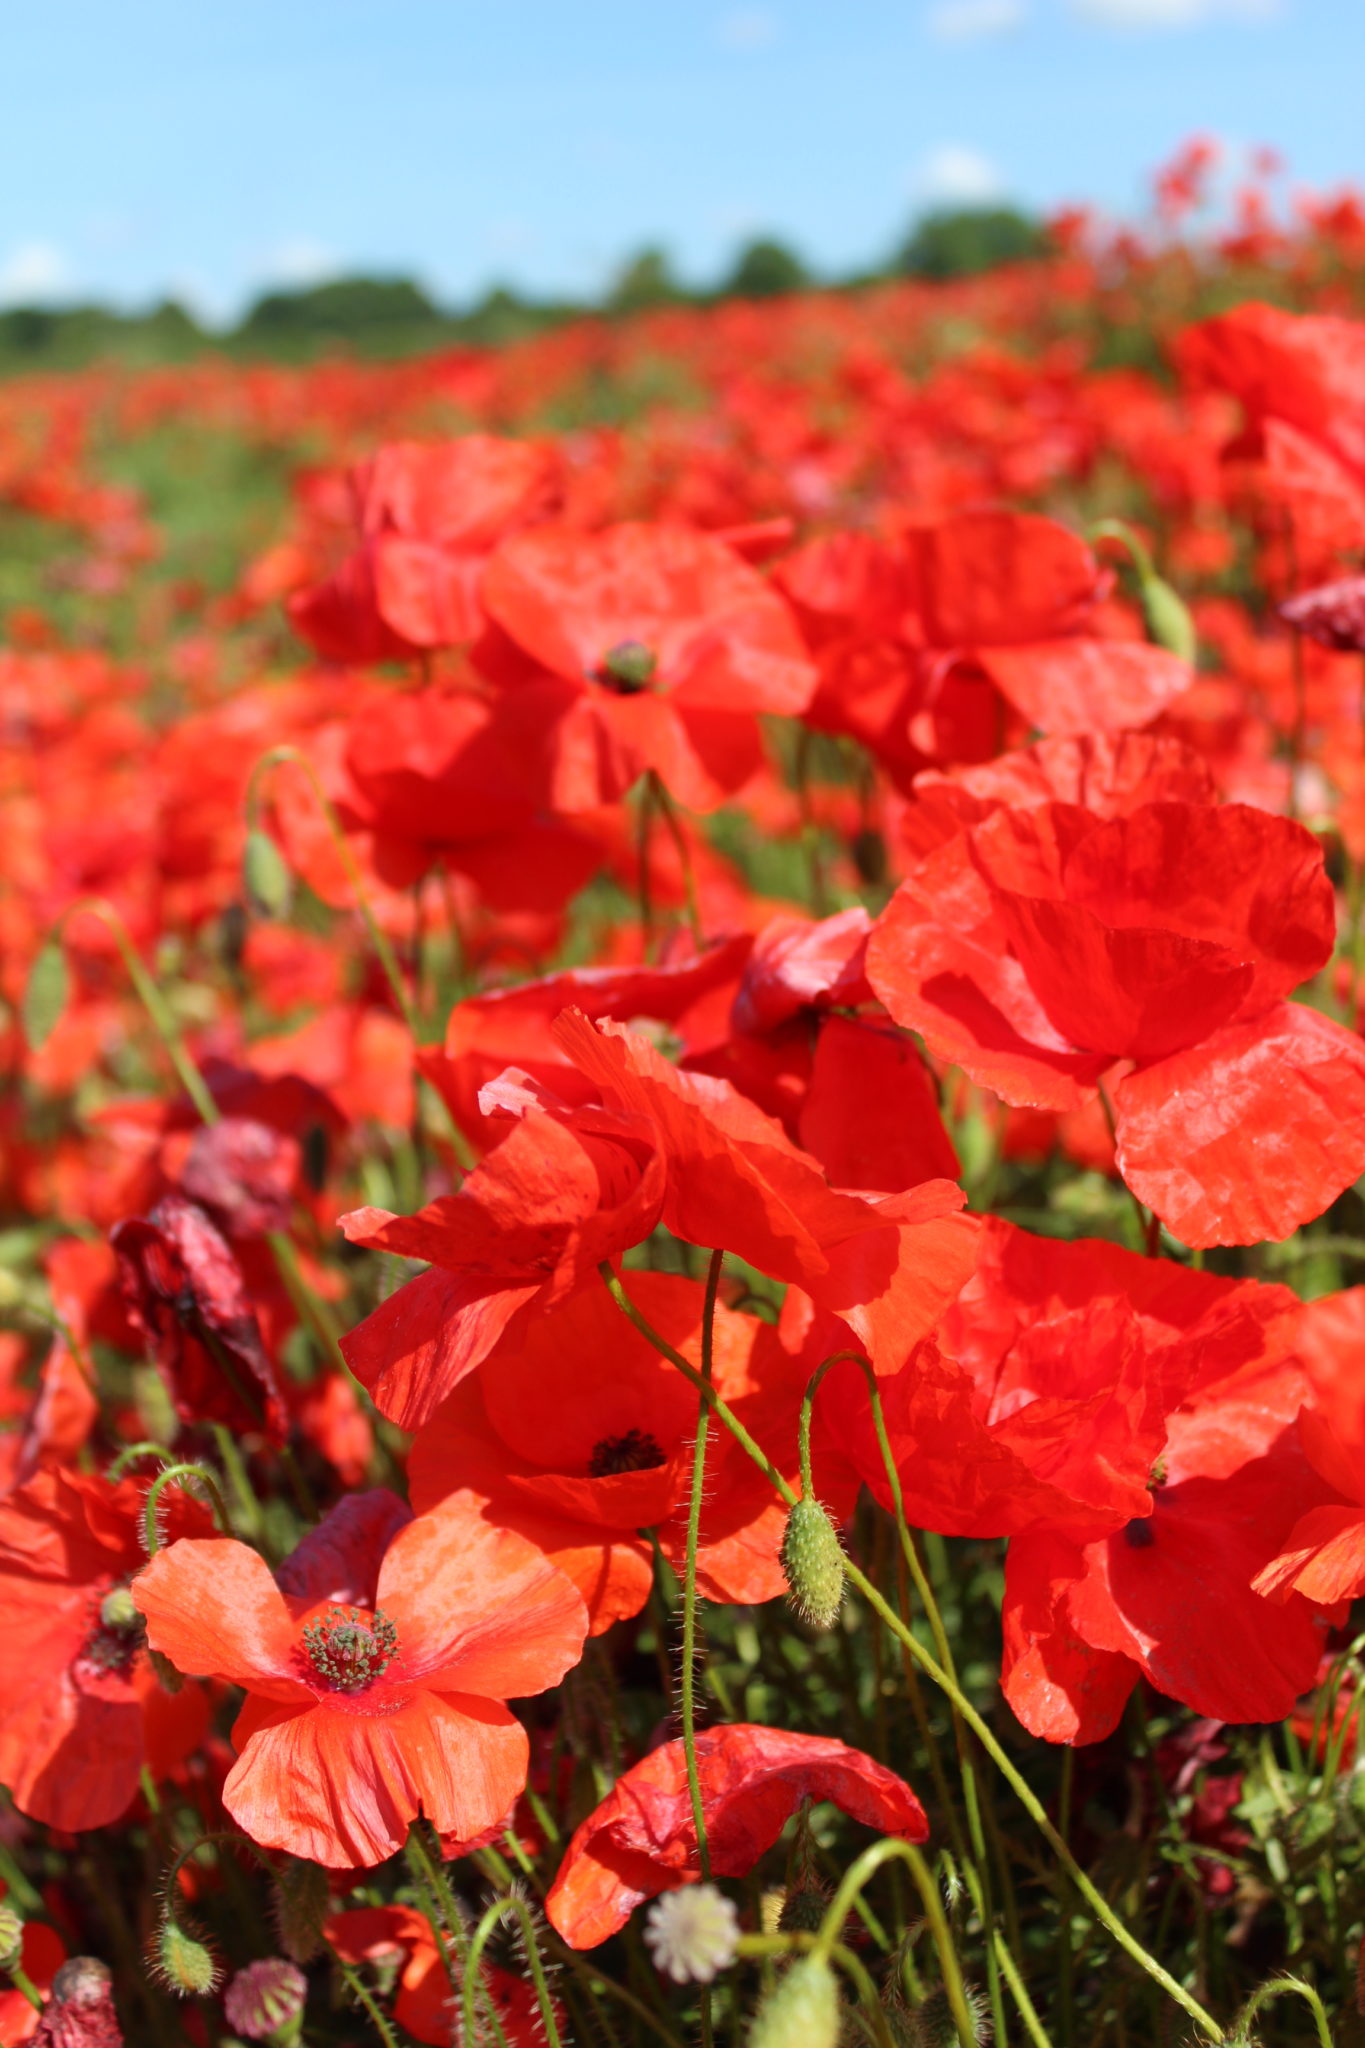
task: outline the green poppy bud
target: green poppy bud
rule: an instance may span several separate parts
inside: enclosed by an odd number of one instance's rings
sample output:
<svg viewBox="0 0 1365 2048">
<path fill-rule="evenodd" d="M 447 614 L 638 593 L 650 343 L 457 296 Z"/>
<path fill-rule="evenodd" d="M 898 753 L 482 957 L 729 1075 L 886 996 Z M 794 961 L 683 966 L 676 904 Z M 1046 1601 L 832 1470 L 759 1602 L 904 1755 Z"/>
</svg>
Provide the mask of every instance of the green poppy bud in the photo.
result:
<svg viewBox="0 0 1365 2048">
<path fill-rule="evenodd" d="M 219 1963 L 209 1948 L 189 1929 L 168 1913 L 161 1923 L 156 1942 L 156 1972 L 171 1990 L 180 1996 L 207 1996 L 216 1989 L 221 1975 Z"/>
<path fill-rule="evenodd" d="M 797 1958 L 759 2009 L 748 2037 L 748 2048 L 837 2048 L 840 2031 L 840 2001 L 835 1975 L 824 1959 L 812 1953 Z"/>
<path fill-rule="evenodd" d="M 1197 635 L 1189 609 L 1173 587 L 1156 573 L 1141 578 L 1139 595 L 1148 637 L 1156 645 L 1193 664 L 1197 657 Z"/>
<path fill-rule="evenodd" d="M 262 2040 L 283 2044 L 297 2039 L 307 1994 L 307 1978 L 294 1964 L 283 1958 L 266 1958 L 248 1965 L 234 1976 L 225 1994 L 224 2011 L 230 2027 L 249 2040 Z"/>
<path fill-rule="evenodd" d="M 781 1564 L 788 1584 L 790 1604 L 798 1617 L 819 1629 L 830 1629 L 837 1620 L 842 1603 L 844 1584 L 844 1558 L 838 1536 L 825 1509 L 810 1496 L 798 1500 L 790 1510 L 781 1550 Z"/>
<path fill-rule="evenodd" d="M 278 918 L 287 914 L 292 894 L 292 880 L 289 869 L 274 839 L 260 828 L 254 827 L 247 834 L 243 858 L 243 883 L 248 903 L 258 914 Z"/>
<path fill-rule="evenodd" d="M 325 1871 L 312 1862 L 290 1861 L 278 1871 L 275 1878 L 274 1920 L 281 1947 L 288 1958 L 297 1964 L 307 1964 L 321 1952 L 323 1923 L 331 1905 L 331 1894 Z"/>
<path fill-rule="evenodd" d="M 31 1050 L 39 1051 L 56 1028 L 67 1006 L 70 990 L 69 976 L 65 952 L 60 938 L 54 936 L 45 943 L 34 960 L 22 996 L 21 1017 L 25 1038 Z"/>
</svg>

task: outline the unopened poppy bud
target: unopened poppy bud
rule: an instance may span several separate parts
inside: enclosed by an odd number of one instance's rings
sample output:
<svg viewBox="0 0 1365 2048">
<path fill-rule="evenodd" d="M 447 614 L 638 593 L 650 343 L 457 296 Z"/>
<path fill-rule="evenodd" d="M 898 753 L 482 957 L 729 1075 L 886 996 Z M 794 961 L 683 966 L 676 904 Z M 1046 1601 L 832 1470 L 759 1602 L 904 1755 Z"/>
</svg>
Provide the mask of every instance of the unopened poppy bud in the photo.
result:
<svg viewBox="0 0 1365 2048">
<path fill-rule="evenodd" d="M 797 1958 L 759 2009 L 748 2038 L 748 2048 L 836 2048 L 840 2031 L 840 2003 L 836 1979 L 827 1961 L 813 1953 Z"/>
<path fill-rule="evenodd" d="M 928 1994 L 914 2012 L 911 2038 L 918 2048 L 959 2048 L 961 2035 L 946 1991 L 940 1986 Z M 971 2030 L 969 2038 L 974 2048 L 986 2048 L 992 2037 L 991 2020 L 985 1999 L 976 1987 L 964 1985 L 964 1998 Z"/>
<path fill-rule="evenodd" d="M 312 1862 L 292 1861 L 278 1871 L 275 1880 L 274 1920 L 281 1947 L 288 1958 L 298 1964 L 306 1964 L 321 1952 L 323 1924 L 331 1903 L 331 1894 L 325 1871 Z"/>
<path fill-rule="evenodd" d="M 844 1556 L 835 1529 L 825 1509 L 809 1495 L 797 1501 L 790 1510 L 781 1550 L 781 1565 L 788 1584 L 790 1605 L 799 1617 L 818 1629 L 831 1629 L 839 1615 L 844 1591 Z"/>
<path fill-rule="evenodd" d="M 283 917 L 288 911 L 292 893 L 292 879 L 287 865 L 274 839 L 259 827 L 253 827 L 247 834 L 243 856 L 243 884 L 249 905 L 260 914 L 273 917 Z"/>
<path fill-rule="evenodd" d="M 225 1994 L 224 2009 L 229 2026 L 246 2039 L 286 2043 L 296 2040 L 307 1996 L 307 1980 L 301 1970 L 285 1958 L 269 1958 L 252 1963 L 235 1974 Z"/>
<path fill-rule="evenodd" d="M 25 1038 L 32 1051 L 40 1050 L 57 1026 L 67 1006 L 70 984 L 65 952 L 60 938 L 52 938 L 45 943 L 34 960 L 21 1000 L 21 1017 Z"/>
<path fill-rule="evenodd" d="M 644 1937 L 657 1969 L 675 1982 L 709 1982 L 734 1960 L 740 1931 L 735 1905 L 712 1884 L 695 1884 L 661 1895 L 649 1909 Z"/>
<path fill-rule="evenodd" d="M 779 1932 L 817 1932 L 822 1925 L 829 1902 L 828 1894 L 817 1885 L 807 1881 L 796 1885 L 785 1897 L 777 1922 Z"/>
<path fill-rule="evenodd" d="M 217 1987 L 222 1974 L 218 1960 L 192 1929 L 182 1925 L 173 1914 L 168 1913 L 162 1922 L 156 1940 L 156 1973 L 173 1993 L 185 1997 L 210 1995 Z"/>
<path fill-rule="evenodd" d="M 0 1971 L 7 1972 L 22 1961 L 24 1921 L 14 1907 L 6 1902 L 0 1902 Z"/>
<path fill-rule="evenodd" d="M 1192 664 L 1197 658 L 1197 636 L 1190 611 L 1173 587 L 1157 574 L 1151 573 L 1141 579 L 1139 595 L 1146 628 L 1150 641 Z"/>
</svg>

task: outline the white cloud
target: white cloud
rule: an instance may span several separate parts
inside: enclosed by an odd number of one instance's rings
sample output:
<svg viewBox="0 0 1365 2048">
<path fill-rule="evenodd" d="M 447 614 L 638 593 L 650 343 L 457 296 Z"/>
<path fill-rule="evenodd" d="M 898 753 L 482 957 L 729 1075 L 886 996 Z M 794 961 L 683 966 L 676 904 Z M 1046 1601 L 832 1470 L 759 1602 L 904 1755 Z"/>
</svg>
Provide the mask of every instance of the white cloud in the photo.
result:
<svg viewBox="0 0 1365 2048">
<path fill-rule="evenodd" d="M 1069 0 L 1072 13 L 1081 19 L 1101 26 L 1122 29 L 1165 29 L 1194 27 L 1218 21 L 1269 21 L 1283 12 L 1282 0 Z"/>
<path fill-rule="evenodd" d="M 1023 24 L 1028 12 L 1025 0 L 938 0 L 928 14 L 926 25 L 931 36 L 943 42 L 966 42 L 980 40 L 1011 32 Z"/>
<path fill-rule="evenodd" d="M 30 304 L 48 301 L 68 290 L 71 282 L 67 261 L 62 251 L 51 243 L 36 240 L 16 244 L 0 263 L 0 305 Z"/>
<path fill-rule="evenodd" d="M 922 202 L 946 205 L 972 205 L 999 199 L 1004 189 L 1004 182 L 998 170 L 988 157 L 974 148 L 960 144 L 943 144 L 930 151 L 918 168 L 911 181 L 912 194 Z"/>
<path fill-rule="evenodd" d="M 734 11 L 721 18 L 716 25 L 716 39 L 723 48 L 739 51 L 752 51 L 770 48 L 779 40 L 780 22 L 776 13 L 768 9 L 751 8 Z"/>
<path fill-rule="evenodd" d="M 318 284 L 337 275 L 342 265 L 333 251 L 315 240 L 301 236 L 282 243 L 269 253 L 262 266 L 262 274 L 269 284 L 276 287 L 301 289 Z"/>
</svg>

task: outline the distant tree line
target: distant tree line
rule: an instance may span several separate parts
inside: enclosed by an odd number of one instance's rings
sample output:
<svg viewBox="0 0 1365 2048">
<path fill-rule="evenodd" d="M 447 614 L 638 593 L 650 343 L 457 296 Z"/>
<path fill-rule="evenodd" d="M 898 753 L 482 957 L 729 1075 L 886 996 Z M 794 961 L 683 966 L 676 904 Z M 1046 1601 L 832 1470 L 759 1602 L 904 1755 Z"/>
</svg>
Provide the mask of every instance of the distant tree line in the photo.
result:
<svg viewBox="0 0 1365 2048">
<path fill-rule="evenodd" d="M 94 304 L 59 308 L 19 306 L 0 313 L 0 373 L 38 367 L 67 368 L 109 357 L 134 365 L 182 362 L 211 349 L 246 359 L 305 360 L 339 350 L 376 358 L 405 355 L 456 343 L 498 346 L 590 312 L 614 316 L 670 306 L 701 305 L 732 299 L 768 300 L 810 288 L 818 282 L 862 284 L 903 275 L 939 280 L 970 275 L 1046 253 L 1049 238 L 1042 224 L 1010 206 L 938 209 L 920 218 L 888 264 L 848 280 L 817 280 L 797 251 L 767 235 L 747 242 L 717 286 L 699 290 L 680 281 L 664 248 L 644 248 L 623 265 L 600 303 L 534 300 L 498 286 L 462 313 L 440 307 L 417 283 L 405 278 L 344 277 L 297 289 L 276 289 L 259 296 L 234 329 L 207 331 L 182 304 L 168 299 L 144 314 L 122 314 Z"/>
</svg>

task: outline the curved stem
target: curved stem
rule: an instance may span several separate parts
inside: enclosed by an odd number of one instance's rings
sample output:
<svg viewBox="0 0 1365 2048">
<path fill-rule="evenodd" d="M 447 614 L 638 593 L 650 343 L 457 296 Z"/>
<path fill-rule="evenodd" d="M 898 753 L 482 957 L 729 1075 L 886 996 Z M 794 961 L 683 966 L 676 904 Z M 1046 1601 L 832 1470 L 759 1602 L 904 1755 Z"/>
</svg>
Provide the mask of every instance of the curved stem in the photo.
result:
<svg viewBox="0 0 1365 2048">
<path fill-rule="evenodd" d="M 144 1537 L 149 1558 L 155 1556 L 162 1544 L 156 1521 L 156 1512 L 161 1494 L 168 1484 L 175 1483 L 182 1486 L 182 1490 L 189 1491 L 183 1482 L 188 1478 L 196 1478 L 209 1494 L 221 1533 L 230 1537 L 234 1532 L 216 1478 L 204 1465 L 192 1462 L 180 1462 L 164 1468 L 152 1483 L 144 1505 Z"/>
<path fill-rule="evenodd" d="M 374 2026 L 384 2048 L 399 2048 L 398 2037 L 373 1995 L 353 1966 L 342 1958 L 334 1945 L 324 1932 L 323 1938 L 331 1958 L 351 1994 L 363 2009 Z"/>
<path fill-rule="evenodd" d="M 696 1749 L 695 1704 L 695 1671 L 697 1652 L 697 1558 L 711 1412 L 705 1397 L 699 1398 L 688 1516 L 683 1591 L 683 1630 L 680 1705 L 683 1746 L 692 1817 L 697 1838 L 699 1870 L 704 1882 L 712 1875 Z M 701 1341 L 701 1378 L 707 1390 L 712 1387 L 714 1359 L 714 1329 L 717 1294 L 724 1253 L 719 1248 L 711 1252 L 706 1278 Z M 700 1987 L 700 2028 L 702 2048 L 710 2048 L 713 2038 L 710 1986 Z"/>
<path fill-rule="evenodd" d="M 58 922 L 57 933 L 62 934 L 73 916 L 84 911 L 103 923 L 114 939 L 135 990 L 167 1052 L 179 1080 L 203 1122 L 210 1124 L 219 1121 L 220 1112 L 198 1068 L 190 1055 L 172 1011 L 142 961 L 119 911 L 105 899 L 91 896 L 71 903 Z"/>
<path fill-rule="evenodd" d="M 1331 2028 L 1321 1999 L 1316 1990 L 1302 1979 L 1282 1976 L 1258 1987 L 1239 2014 L 1231 2041 L 1240 2045 L 1248 2042 L 1250 2023 L 1260 2009 L 1276 1998 L 1286 1995 L 1299 1996 L 1308 2004 L 1312 2012 L 1321 2048 L 1333 2048 Z"/>
<path fill-rule="evenodd" d="M 114 1483 L 121 1479 L 129 1465 L 145 1457 L 155 1457 L 163 1460 L 171 1456 L 170 1448 L 151 1440 L 143 1440 L 127 1446 L 120 1452 L 106 1469 L 105 1477 Z"/>
</svg>

